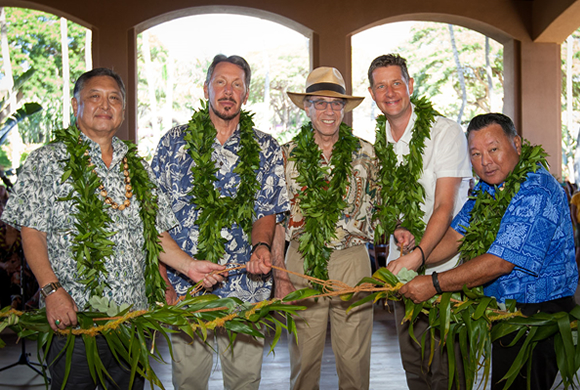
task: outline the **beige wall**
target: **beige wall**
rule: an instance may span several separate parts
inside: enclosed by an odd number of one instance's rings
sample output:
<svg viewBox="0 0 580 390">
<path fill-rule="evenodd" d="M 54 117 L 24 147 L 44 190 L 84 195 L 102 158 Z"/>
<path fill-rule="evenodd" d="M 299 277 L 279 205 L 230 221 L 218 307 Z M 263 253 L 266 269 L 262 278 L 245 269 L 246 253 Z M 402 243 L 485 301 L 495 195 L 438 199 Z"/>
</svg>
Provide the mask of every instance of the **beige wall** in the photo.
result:
<svg viewBox="0 0 580 390">
<path fill-rule="evenodd" d="M 127 119 L 119 133 L 121 138 L 134 139 L 136 126 L 136 34 L 146 28 L 177 17 L 202 12 L 235 12 L 268 18 L 304 32 L 311 31 L 312 66 L 328 65 L 337 67 L 344 74 L 348 85 L 351 81 L 351 56 L 350 37 L 357 32 L 387 22 L 406 20 L 426 20 L 452 23 L 477 30 L 504 44 L 505 85 L 504 112 L 513 117 L 521 133 L 535 143 L 542 143 L 551 156 L 549 160 L 554 174 L 559 176 L 561 169 L 561 149 L 560 96 L 561 90 L 560 43 L 580 25 L 580 0 L 408 0 L 403 2 L 390 0 L 369 0 L 356 3 L 348 0 L 321 1 L 303 0 L 226 0 L 219 3 L 201 0 L 110 0 L 92 1 L 66 0 L 8 1 L 0 0 L 1 6 L 16 6 L 40 9 L 64 16 L 93 29 L 93 51 L 94 65 L 114 68 L 127 82 L 128 94 Z"/>
</svg>

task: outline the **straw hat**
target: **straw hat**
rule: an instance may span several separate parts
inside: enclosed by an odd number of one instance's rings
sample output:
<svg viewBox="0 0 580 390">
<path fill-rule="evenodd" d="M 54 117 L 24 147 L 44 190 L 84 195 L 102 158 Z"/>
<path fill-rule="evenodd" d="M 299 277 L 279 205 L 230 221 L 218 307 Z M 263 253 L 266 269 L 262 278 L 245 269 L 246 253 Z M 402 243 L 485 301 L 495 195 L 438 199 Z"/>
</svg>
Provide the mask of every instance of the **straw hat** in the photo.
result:
<svg viewBox="0 0 580 390">
<path fill-rule="evenodd" d="M 359 105 L 365 98 L 346 95 L 345 82 L 341 74 L 336 68 L 330 67 L 320 67 L 313 70 L 309 75 L 306 81 L 306 93 L 286 92 L 294 104 L 304 110 L 304 96 L 319 96 L 335 98 L 342 98 L 347 100 L 346 104 L 344 108 L 344 112 L 349 112 Z"/>
</svg>

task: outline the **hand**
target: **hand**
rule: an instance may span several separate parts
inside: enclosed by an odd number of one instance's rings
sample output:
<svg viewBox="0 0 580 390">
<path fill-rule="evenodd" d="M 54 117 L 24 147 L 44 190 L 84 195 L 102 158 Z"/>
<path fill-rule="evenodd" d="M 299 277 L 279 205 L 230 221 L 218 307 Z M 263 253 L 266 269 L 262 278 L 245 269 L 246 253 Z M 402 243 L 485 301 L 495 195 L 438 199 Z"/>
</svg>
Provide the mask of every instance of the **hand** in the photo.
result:
<svg viewBox="0 0 580 390">
<path fill-rule="evenodd" d="M 250 260 L 246 265 L 246 268 L 249 273 L 256 274 L 266 274 L 271 271 L 272 263 L 272 256 L 270 250 L 264 245 L 258 245 L 252 254 Z"/>
<path fill-rule="evenodd" d="M 188 263 L 186 275 L 195 282 L 202 281 L 203 286 L 206 288 L 210 288 L 214 285 L 218 283 L 223 282 L 225 277 L 227 276 L 227 272 L 223 274 L 219 274 L 215 272 L 223 271 L 226 267 L 222 265 L 215 264 L 211 262 L 207 261 L 193 260 Z"/>
<path fill-rule="evenodd" d="M 45 298 L 46 306 L 46 315 L 48 323 L 54 331 L 63 330 L 68 327 L 77 325 L 77 317 L 76 313 L 78 310 L 77 306 L 69 294 L 62 288 L 58 288 L 56 291 Z M 55 325 L 58 319 L 59 324 Z"/>
<path fill-rule="evenodd" d="M 284 298 L 289 294 L 297 290 L 296 289 L 293 285 L 292 282 L 288 279 L 276 279 L 274 283 L 275 285 L 274 297 L 279 299 L 283 299 Z M 296 302 L 288 302 L 288 304 L 293 304 Z"/>
<path fill-rule="evenodd" d="M 401 253 L 406 253 L 412 249 L 415 245 L 415 237 L 405 228 L 400 227 L 395 230 L 393 234 L 396 242 L 400 249 Z"/>
<path fill-rule="evenodd" d="M 436 295 L 437 291 L 433 285 L 432 278 L 430 275 L 418 275 L 412 280 L 406 284 L 399 290 L 399 294 L 403 295 L 411 300 L 415 303 L 420 303 L 425 301 Z"/>
<path fill-rule="evenodd" d="M 410 253 L 395 260 L 388 263 L 387 265 L 387 269 L 396 275 L 400 272 L 402 268 L 407 268 L 405 269 L 417 271 L 422 263 L 422 258 L 421 251 L 417 249 Z"/>
<path fill-rule="evenodd" d="M 177 295 L 175 289 L 172 284 L 167 281 L 166 280 L 166 285 L 167 285 L 165 293 L 166 301 L 168 305 L 173 305 L 177 303 L 178 301 Z"/>
</svg>

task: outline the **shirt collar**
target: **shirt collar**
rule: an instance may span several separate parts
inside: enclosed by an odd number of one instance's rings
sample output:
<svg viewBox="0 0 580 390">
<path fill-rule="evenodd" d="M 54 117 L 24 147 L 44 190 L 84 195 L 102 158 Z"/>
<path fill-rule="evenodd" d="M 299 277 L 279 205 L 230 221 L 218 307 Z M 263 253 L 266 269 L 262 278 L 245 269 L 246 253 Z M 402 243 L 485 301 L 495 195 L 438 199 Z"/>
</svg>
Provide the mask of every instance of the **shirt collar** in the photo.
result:
<svg viewBox="0 0 580 390">
<path fill-rule="evenodd" d="M 112 161 L 110 167 L 111 168 L 117 165 L 127 153 L 128 149 L 127 145 L 114 135 L 112 141 L 113 152 L 113 156 Z M 100 161 L 104 166 L 104 162 L 102 160 L 102 154 L 100 145 L 91 139 L 87 136 L 81 131 L 80 134 L 82 141 L 88 141 L 89 145 L 89 154 L 93 162 Z"/>
<path fill-rule="evenodd" d="M 238 123 L 235 130 L 225 143 L 222 146 L 221 144 L 217 138 L 217 134 L 213 144 L 225 148 L 234 146 L 238 144 L 240 140 L 240 124 Z"/>
<path fill-rule="evenodd" d="M 386 129 L 387 141 L 390 143 L 396 143 L 401 142 L 408 145 L 409 144 L 413 134 L 413 129 L 417 116 L 414 109 L 414 106 L 411 102 L 412 114 L 406 128 L 402 136 L 399 140 L 395 142 L 391 132 L 390 123 L 386 120 Z"/>
</svg>

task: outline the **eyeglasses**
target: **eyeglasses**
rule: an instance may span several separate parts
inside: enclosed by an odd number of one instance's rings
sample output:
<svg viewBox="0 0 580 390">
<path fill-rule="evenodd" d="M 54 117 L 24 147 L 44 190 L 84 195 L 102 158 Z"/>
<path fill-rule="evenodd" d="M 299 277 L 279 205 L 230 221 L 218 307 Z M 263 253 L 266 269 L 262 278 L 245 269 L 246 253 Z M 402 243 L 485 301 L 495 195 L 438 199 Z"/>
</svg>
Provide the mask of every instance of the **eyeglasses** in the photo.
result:
<svg viewBox="0 0 580 390">
<path fill-rule="evenodd" d="M 327 108 L 328 104 L 330 104 L 333 111 L 341 111 L 344 107 L 346 103 L 344 101 L 340 100 L 327 101 L 325 100 L 309 100 L 309 102 L 313 105 L 315 109 L 320 111 L 328 109 Z"/>
</svg>

